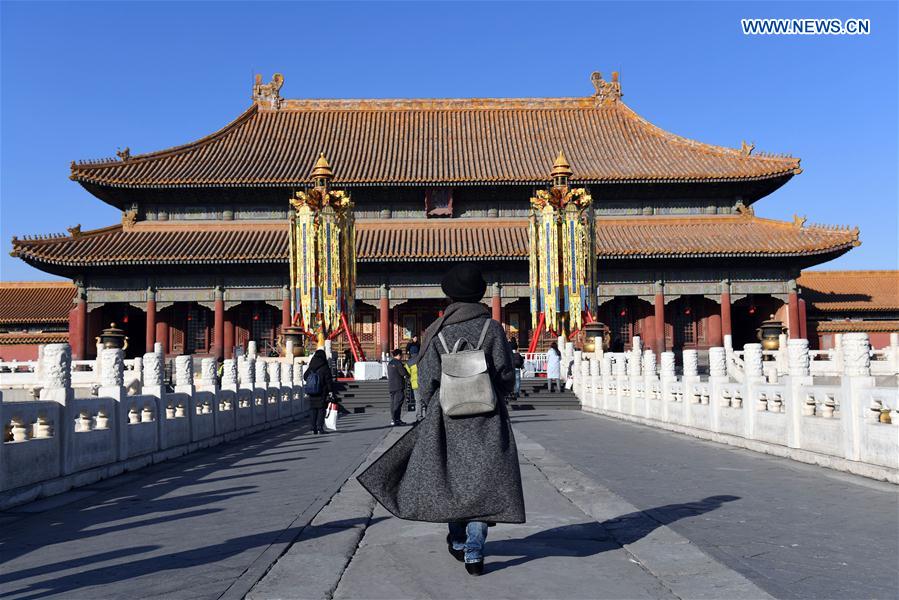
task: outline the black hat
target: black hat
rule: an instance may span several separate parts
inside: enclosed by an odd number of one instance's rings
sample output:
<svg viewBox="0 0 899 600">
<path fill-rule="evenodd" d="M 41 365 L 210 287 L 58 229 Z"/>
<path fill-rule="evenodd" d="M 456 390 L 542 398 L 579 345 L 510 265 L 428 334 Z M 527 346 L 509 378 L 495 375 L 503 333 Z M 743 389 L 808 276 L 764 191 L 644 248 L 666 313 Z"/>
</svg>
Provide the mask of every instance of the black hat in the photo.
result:
<svg viewBox="0 0 899 600">
<path fill-rule="evenodd" d="M 471 263 L 463 263 L 453 267 L 444 275 L 441 286 L 444 293 L 453 301 L 464 302 L 479 302 L 485 294 L 487 285 L 479 268 Z"/>
</svg>

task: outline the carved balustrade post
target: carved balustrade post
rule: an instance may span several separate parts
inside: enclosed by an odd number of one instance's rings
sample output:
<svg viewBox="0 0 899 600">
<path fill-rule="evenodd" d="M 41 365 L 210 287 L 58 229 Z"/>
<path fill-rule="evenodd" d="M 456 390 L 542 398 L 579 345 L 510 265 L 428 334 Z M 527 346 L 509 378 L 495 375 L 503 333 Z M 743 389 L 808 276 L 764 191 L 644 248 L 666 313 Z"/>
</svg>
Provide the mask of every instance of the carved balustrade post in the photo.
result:
<svg viewBox="0 0 899 600">
<path fill-rule="evenodd" d="M 672 386 L 676 383 L 677 379 L 675 371 L 675 355 L 673 351 L 666 351 L 661 353 L 660 372 L 660 383 L 662 390 L 662 399 L 663 421 L 668 422 L 669 418 L 669 405 L 672 400 Z"/>
<path fill-rule="evenodd" d="M 710 422 L 712 430 L 716 432 L 720 431 L 720 415 L 722 404 L 723 385 L 728 383 L 727 368 L 727 356 L 726 349 L 722 347 L 710 347 L 709 352 L 709 406 Z"/>
<path fill-rule="evenodd" d="M 860 460 L 864 431 L 862 427 L 863 415 L 872 409 L 867 390 L 875 386 L 875 379 L 871 375 L 871 346 L 868 334 L 860 332 L 842 334 L 842 349 L 843 375 L 841 379 L 841 400 L 839 408 L 844 440 L 844 450 L 846 458 L 852 460 Z"/>
</svg>

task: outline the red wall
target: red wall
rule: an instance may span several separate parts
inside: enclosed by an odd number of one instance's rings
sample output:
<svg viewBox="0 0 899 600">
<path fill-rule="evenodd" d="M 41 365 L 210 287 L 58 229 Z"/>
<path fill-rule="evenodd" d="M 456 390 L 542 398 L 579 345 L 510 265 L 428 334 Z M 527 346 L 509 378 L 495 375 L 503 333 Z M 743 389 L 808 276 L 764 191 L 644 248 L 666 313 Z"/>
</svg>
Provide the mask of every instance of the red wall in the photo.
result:
<svg viewBox="0 0 899 600">
<path fill-rule="evenodd" d="M 0 357 L 4 361 L 12 361 L 10 360 L 24 361 L 37 360 L 38 356 L 38 344 L 15 344 L 13 345 L 0 345 Z"/>
</svg>

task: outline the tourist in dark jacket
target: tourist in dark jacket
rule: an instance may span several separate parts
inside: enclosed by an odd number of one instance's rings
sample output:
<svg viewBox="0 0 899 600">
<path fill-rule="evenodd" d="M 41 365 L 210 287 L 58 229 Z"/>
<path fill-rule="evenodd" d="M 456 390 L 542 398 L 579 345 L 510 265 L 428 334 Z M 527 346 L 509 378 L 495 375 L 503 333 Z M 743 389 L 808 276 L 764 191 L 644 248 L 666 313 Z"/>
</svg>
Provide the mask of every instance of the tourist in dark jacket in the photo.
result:
<svg viewBox="0 0 899 600">
<path fill-rule="evenodd" d="M 387 366 L 388 380 L 388 390 L 390 395 L 391 405 L 391 426 L 405 425 L 401 417 L 402 409 L 405 396 L 405 390 L 406 384 L 410 377 L 409 373 L 401 360 L 402 352 L 399 348 L 393 351 L 393 357 L 389 362 Z"/>
<path fill-rule="evenodd" d="M 411 341 L 407 343 L 406 348 L 406 353 L 410 360 L 420 352 L 420 347 L 419 340 L 417 335 L 413 335 Z"/>
<path fill-rule="evenodd" d="M 314 434 L 324 433 L 324 421 L 325 413 L 329 400 L 334 388 L 331 369 L 323 349 L 317 349 L 313 355 L 303 375 L 307 390 L 310 385 L 309 379 L 314 372 L 317 376 L 319 392 L 314 394 L 306 392 L 312 415 L 312 430 Z"/>
<path fill-rule="evenodd" d="M 399 518 L 449 524 L 448 550 L 458 560 L 464 560 L 466 569 L 472 576 L 483 573 L 483 549 L 489 523 L 524 523 L 525 511 L 516 444 L 503 397 L 514 388 L 514 371 L 510 349 L 500 323 L 490 320 L 489 310 L 480 302 L 486 289 L 486 284 L 479 270 L 474 265 L 464 264 L 453 268 L 444 278 L 442 288 L 453 302 L 425 333 L 417 364 L 422 401 L 429 407 L 425 418 L 399 440 L 358 477 L 359 481 L 386 509 Z M 439 331 L 450 349 L 462 338 L 474 349 L 485 327 L 489 322 L 482 346 L 497 402 L 492 412 L 462 417 L 447 417 L 440 406 L 441 361 L 445 350 L 436 337 Z"/>
</svg>

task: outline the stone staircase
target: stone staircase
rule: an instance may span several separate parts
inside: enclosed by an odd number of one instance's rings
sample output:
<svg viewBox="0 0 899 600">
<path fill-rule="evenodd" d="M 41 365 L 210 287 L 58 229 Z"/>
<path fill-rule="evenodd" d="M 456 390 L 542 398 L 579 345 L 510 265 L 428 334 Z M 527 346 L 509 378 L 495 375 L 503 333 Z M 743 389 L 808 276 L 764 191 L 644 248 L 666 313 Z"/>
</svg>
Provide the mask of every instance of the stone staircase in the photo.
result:
<svg viewBox="0 0 899 600">
<path fill-rule="evenodd" d="M 521 384 L 521 392 L 518 398 L 511 403 L 512 411 L 521 410 L 581 410 L 581 405 L 580 401 L 571 390 L 566 390 L 549 392 L 546 379 L 524 379 Z"/>
<path fill-rule="evenodd" d="M 573 392 L 568 390 L 549 392 L 545 379 L 530 379 L 522 381 L 520 397 L 510 405 L 512 410 L 580 410 L 581 404 Z M 337 382 L 342 405 L 351 412 L 389 411 L 390 404 L 387 380 L 378 380 Z"/>
</svg>

